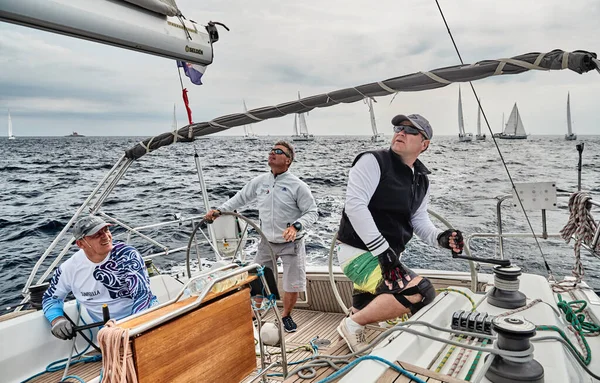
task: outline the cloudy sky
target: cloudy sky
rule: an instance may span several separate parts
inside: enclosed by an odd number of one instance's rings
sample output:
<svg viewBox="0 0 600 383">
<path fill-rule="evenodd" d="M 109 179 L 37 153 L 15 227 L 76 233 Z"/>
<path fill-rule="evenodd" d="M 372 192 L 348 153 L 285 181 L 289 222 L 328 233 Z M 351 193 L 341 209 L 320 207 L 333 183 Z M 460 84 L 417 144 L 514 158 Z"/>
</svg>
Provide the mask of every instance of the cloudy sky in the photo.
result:
<svg viewBox="0 0 600 383">
<path fill-rule="evenodd" d="M 232 31 L 221 31 L 221 40 L 214 45 L 215 61 L 207 68 L 203 86 L 195 86 L 185 78 L 195 122 L 205 121 L 222 115 L 241 111 L 243 98 L 250 109 L 295 99 L 297 91 L 306 96 L 420 71 L 455 65 L 459 62 L 434 1 L 416 0 L 386 1 L 317 0 L 209 1 L 178 0 L 179 7 L 187 17 L 201 23 L 213 20 L 225 23 Z M 0 112 L 11 111 L 15 136 L 65 135 L 74 130 L 86 135 L 150 136 L 170 130 L 173 104 L 177 104 L 177 116 L 180 127 L 186 122 L 175 61 L 3 23 L 0 27 Z M 492 1 L 470 0 L 440 1 L 465 63 L 554 49 L 598 51 L 597 21 L 600 17 L 599 0 Z M 564 134 L 566 127 L 566 98 L 570 91 L 574 131 L 579 134 L 600 134 L 598 99 L 600 92 L 600 74 L 596 72 L 581 75 L 564 71 L 531 73 L 474 82 L 494 132 L 501 130 L 502 113 L 507 117 L 516 101 L 526 129 L 530 134 Z M 419 113 L 427 117 L 438 135 L 457 135 L 457 84 L 442 89 L 398 95 L 391 104 L 392 96 L 377 99 L 375 110 L 379 130 L 389 135 L 391 118 L 398 113 Z M 318 135 L 370 134 L 369 116 L 365 103 L 359 103 L 312 111 L 307 119 L 310 132 Z M 291 135 L 293 119 L 289 116 L 254 125 L 254 131 L 261 135 Z M 462 84 L 463 103 L 467 132 L 476 130 L 476 104 L 470 89 Z M 222 134 L 242 135 L 240 126 Z M 1 118 L 0 125 L 5 130 L 6 118 Z"/>
</svg>

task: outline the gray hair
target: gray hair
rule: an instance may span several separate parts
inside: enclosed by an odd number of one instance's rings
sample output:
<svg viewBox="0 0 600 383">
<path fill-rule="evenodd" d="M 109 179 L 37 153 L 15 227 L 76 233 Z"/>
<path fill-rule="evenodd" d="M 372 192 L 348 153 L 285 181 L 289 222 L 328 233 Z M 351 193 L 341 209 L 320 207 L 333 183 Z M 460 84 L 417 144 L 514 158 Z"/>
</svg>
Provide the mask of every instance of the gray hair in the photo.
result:
<svg viewBox="0 0 600 383">
<path fill-rule="evenodd" d="M 288 142 L 284 140 L 280 140 L 282 141 L 278 141 L 273 145 L 276 146 L 278 145 L 286 147 L 288 149 L 290 157 L 290 160 L 293 162 L 295 159 L 295 152 L 293 146 Z"/>
</svg>

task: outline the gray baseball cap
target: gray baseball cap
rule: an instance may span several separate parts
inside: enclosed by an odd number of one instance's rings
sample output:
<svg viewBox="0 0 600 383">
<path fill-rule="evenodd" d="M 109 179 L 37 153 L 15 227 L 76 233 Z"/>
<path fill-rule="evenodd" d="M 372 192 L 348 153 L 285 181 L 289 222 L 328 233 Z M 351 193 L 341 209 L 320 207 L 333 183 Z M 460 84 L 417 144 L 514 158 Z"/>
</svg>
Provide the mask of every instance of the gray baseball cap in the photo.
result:
<svg viewBox="0 0 600 383">
<path fill-rule="evenodd" d="M 405 115 L 396 115 L 391 121 L 393 126 L 399 126 L 402 121 L 410 121 L 416 128 L 424 133 L 427 139 L 431 140 L 433 135 L 433 131 L 429 121 L 422 116 L 418 114 L 412 114 L 407 116 Z"/>
<path fill-rule="evenodd" d="M 73 228 L 73 235 L 76 240 L 82 239 L 83 237 L 93 235 L 95 234 L 103 228 L 107 226 L 111 226 L 111 224 L 107 223 L 101 217 L 89 215 L 79 219 L 75 224 Z"/>
</svg>

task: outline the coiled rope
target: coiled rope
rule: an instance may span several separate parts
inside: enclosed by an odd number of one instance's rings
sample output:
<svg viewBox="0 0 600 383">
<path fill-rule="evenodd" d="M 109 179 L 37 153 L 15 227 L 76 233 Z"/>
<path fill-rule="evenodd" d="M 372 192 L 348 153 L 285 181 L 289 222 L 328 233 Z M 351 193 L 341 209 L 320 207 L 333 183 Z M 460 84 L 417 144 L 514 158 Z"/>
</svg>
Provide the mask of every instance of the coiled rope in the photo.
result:
<svg viewBox="0 0 600 383">
<path fill-rule="evenodd" d="M 132 355 L 132 351 L 129 347 L 129 330 L 117 326 L 114 320 L 109 320 L 104 327 L 98 332 L 97 339 L 103 355 L 103 372 L 102 383 L 136 383 L 138 382 Z"/>
<path fill-rule="evenodd" d="M 575 237 L 574 249 L 575 253 L 575 264 L 572 271 L 577 283 L 580 283 L 585 273 L 581 260 L 580 250 L 583 243 L 591 247 L 594 234 L 597 228 L 590 211 L 591 210 L 590 195 L 585 192 L 577 192 L 571 195 L 568 205 L 570 213 L 570 216 L 567 224 L 560 232 L 562 238 L 569 244 L 572 237 Z M 595 252 L 600 252 L 600 246 L 596 246 L 596 249 L 591 250 Z"/>
</svg>

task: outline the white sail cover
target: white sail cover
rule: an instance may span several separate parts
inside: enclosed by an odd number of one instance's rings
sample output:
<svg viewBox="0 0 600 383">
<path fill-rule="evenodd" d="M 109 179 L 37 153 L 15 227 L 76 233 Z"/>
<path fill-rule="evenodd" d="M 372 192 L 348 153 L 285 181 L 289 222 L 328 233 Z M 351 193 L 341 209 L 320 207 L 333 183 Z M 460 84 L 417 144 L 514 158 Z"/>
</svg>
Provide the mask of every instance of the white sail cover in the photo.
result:
<svg viewBox="0 0 600 383">
<path fill-rule="evenodd" d="M 140 7 L 163 15 L 172 17 L 177 16 L 181 14 L 174 0 L 123 0 L 129 3 L 136 5 Z"/>
<path fill-rule="evenodd" d="M 512 110 L 508 120 L 503 133 L 506 135 L 527 136 L 518 110 L 517 104 L 515 103 Z"/>
<path fill-rule="evenodd" d="M 459 86 L 458 110 L 458 118 L 459 132 L 460 136 L 465 134 L 464 123 L 463 113 L 461 95 L 461 91 Z"/>
<path fill-rule="evenodd" d="M 569 69 L 579 74 L 594 70 L 599 70 L 600 63 L 595 53 L 580 50 L 572 52 L 554 50 L 546 53 L 532 52 L 506 59 L 486 60 L 471 64 L 466 64 L 419 72 L 312 96 L 275 105 L 257 108 L 244 113 L 237 113 L 221 116 L 208 121 L 191 124 L 178 130 L 178 135 L 186 137 L 191 140 L 195 137 L 208 135 L 253 122 L 282 117 L 289 114 L 304 113 L 317 108 L 324 108 L 343 103 L 351 103 L 363 100 L 366 97 L 376 97 L 385 96 L 399 92 L 428 90 L 444 87 L 454 82 L 466 82 L 478 80 L 493 76 L 502 76 L 518 74 L 532 70 L 556 70 Z M 171 132 L 148 138 L 125 152 L 126 158 L 137 159 L 163 146 L 173 144 L 174 138 Z"/>
</svg>

